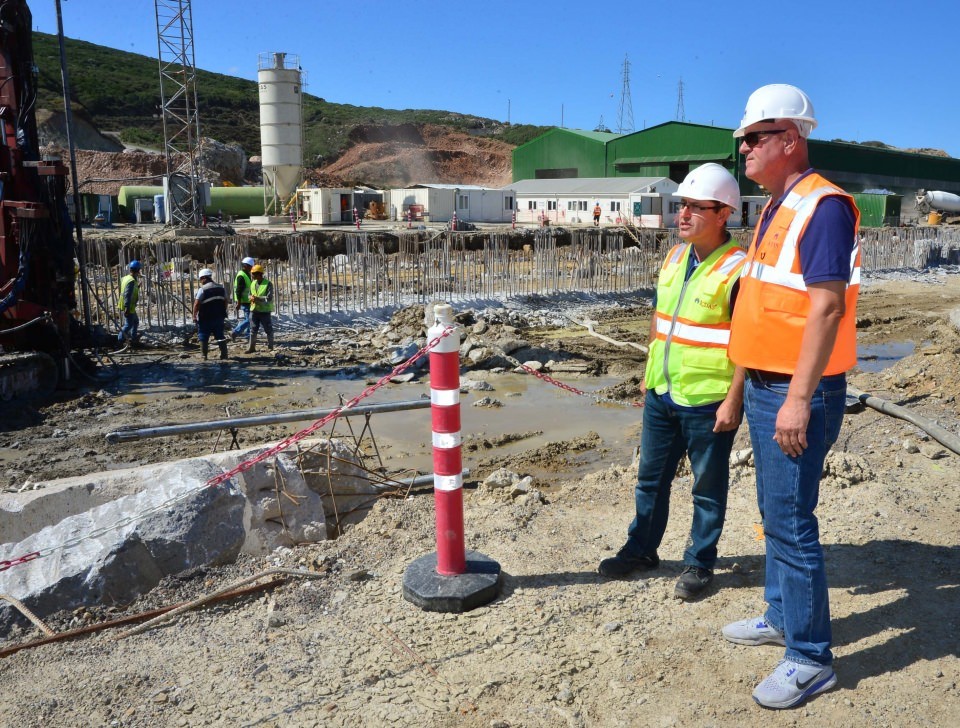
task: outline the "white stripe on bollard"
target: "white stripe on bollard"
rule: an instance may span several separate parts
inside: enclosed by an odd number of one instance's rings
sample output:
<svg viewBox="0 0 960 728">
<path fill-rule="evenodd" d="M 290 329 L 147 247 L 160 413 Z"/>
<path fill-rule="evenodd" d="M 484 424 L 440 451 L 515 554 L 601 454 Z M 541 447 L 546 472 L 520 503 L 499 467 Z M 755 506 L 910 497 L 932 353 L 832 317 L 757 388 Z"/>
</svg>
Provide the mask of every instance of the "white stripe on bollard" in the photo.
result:
<svg viewBox="0 0 960 728">
<path fill-rule="evenodd" d="M 449 492 L 461 489 L 463 485 L 463 475 L 461 473 L 454 476 L 445 476 L 434 474 L 434 488 L 437 490 Z"/>
<path fill-rule="evenodd" d="M 444 449 L 449 449 L 461 446 L 461 433 L 442 433 L 432 432 L 432 443 L 433 447 Z"/>
<path fill-rule="evenodd" d="M 438 406 L 451 406 L 459 404 L 460 400 L 460 389 L 442 390 L 431 389 L 431 404 Z"/>
</svg>

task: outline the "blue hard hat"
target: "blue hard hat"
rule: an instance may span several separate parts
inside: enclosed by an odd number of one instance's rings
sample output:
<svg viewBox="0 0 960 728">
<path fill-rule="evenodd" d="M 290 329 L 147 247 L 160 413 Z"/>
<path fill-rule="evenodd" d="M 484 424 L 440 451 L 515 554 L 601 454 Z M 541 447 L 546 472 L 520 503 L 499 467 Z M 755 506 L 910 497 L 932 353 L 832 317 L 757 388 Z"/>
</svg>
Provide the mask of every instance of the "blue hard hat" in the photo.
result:
<svg viewBox="0 0 960 728">
<path fill-rule="evenodd" d="M 141 263 L 137 260 L 133 260 L 128 264 L 128 268 L 131 270 L 138 270 L 142 268 L 142 267 Z"/>
</svg>

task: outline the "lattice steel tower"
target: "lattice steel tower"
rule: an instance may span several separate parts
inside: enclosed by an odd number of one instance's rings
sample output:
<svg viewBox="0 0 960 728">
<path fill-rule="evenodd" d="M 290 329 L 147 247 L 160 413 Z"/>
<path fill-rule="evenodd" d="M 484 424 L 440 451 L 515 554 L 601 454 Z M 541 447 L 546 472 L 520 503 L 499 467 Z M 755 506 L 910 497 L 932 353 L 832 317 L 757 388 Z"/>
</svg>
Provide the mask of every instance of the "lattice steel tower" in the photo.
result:
<svg viewBox="0 0 960 728">
<path fill-rule="evenodd" d="M 626 54 L 623 66 L 623 79 L 618 122 L 618 134 L 631 133 L 635 131 L 635 127 L 629 77 L 629 70 L 630 64 Z"/>
<path fill-rule="evenodd" d="M 191 5 L 189 0 L 155 0 L 158 41 L 158 56 L 167 179 L 166 204 L 170 211 L 169 218 L 175 226 L 201 225 L 203 206 L 199 197 L 201 168 L 200 142 L 196 87 L 196 74 Z"/>
<path fill-rule="evenodd" d="M 678 84 L 677 108 L 676 111 L 676 120 L 683 122 L 686 122 L 685 115 L 683 89 L 683 82 L 681 77 Z"/>
</svg>

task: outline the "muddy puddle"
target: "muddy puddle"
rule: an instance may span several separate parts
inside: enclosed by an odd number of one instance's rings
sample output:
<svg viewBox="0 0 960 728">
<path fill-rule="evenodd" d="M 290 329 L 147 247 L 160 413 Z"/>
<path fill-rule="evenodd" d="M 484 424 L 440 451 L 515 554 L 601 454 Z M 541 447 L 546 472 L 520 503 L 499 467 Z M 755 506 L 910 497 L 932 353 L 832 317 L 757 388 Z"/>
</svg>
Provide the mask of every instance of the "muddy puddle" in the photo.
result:
<svg viewBox="0 0 960 728">
<path fill-rule="evenodd" d="M 475 472 L 477 463 L 490 461 L 596 432 L 601 446 L 563 455 L 571 476 L 596 470 L 597 463 L 629 462 L 639 438 L 640 408 L 596 403 L 592 398 L 578 396 L 527 374 L 506 373 L 485 375 L 493 390 L 461 393 L 461 416 L 465 468 Z M 183 405 L 196 407 L 196 416 L 181 422 L 335 407 L 367 390 L 377 378 L 345 379 L 314 370 L 210 364 L 184 372 L 175 370 L 146 372 L 140 381 L 128 382 L 118 401 L 141 405 L 167 400 L 190 400 Z M 389 471 L 408 469 L 432 473 L 431 417 L 429 408 L 373 415 L 369 422 L 378 448 Z M 388 383 L 360 402 L 364 405 L 429 398 L 429 381 L 425 378 L 407 383 Z M 615 377 L 557 377 L 561 382 L 593 393 L 622 381 Z M 490 447 L 482 445 L 469 452 L 470 442 L 481 443 L 523 433 L 530 435 Z M 307 422 L 279 425 L 282 437 L 302 429 Z M 345 419 L 337 420 L 334 436 L 350 435 Z M 348 420 L 357 435 L 364 427 L 363 416 Z M 473 406 L 481 399 L 496 400 L 501 406 Z M 523 474 L 540 475 L 534 467 Z M 173 424 L 159 421 L 151 425 Z"/>
<path fill-rule="evenodd" d="M 858 358 L 857 365 L 860 370 L 866 372 L 879 372 L 891 366 L 900 360 L 913 354 L 917 347 L 913 341 L 894 341 L 868 345 L 858 344 L 857 351 Z M 921 345 L 926 345 L 926 341 Z"/>
</svg>

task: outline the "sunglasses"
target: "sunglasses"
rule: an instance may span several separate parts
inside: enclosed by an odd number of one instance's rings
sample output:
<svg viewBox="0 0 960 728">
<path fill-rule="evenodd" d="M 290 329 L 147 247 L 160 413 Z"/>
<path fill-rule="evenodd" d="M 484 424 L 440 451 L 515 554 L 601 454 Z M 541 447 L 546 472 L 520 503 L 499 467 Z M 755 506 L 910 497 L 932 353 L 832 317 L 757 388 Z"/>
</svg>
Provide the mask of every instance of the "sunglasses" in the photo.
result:
<svg viewBox="0 0 960 728">
<path fill-rule="evenodd" d="M 697 203 L 686 201 L 680 201 L 678 204 L 678 210 L 688 209 L 693 213 L 697 213 L 709 210 L 720 210 L 724 205 L 704 205 Z"/>
<path fill-rule="evenodd" d="M 789 130 L 784 129 L 776 129 L 774 130 L 755 131 L 744 134 L 741 138 L 741 142 L 752 148 L 756 146 L 760 143 L 761 139 L 771 135 L 782 134 Z"/>
</svg>

